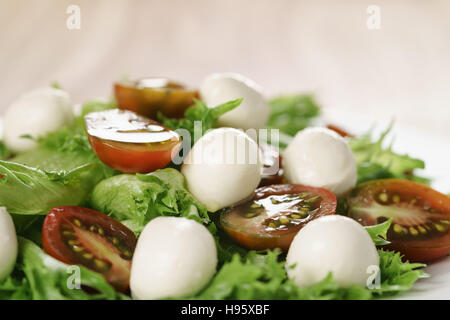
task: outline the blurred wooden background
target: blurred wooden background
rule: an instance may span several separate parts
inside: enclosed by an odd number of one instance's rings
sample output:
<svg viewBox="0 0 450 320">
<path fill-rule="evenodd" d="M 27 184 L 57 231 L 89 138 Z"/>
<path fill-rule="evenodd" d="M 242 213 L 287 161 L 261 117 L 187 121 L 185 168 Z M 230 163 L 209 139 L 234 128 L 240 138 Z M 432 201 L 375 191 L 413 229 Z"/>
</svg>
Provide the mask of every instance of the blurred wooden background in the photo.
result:
<svg viewBox="0 0 450 320">
<path fill-rule="evenodd" d="M 0 0 L 0 114 L 14 98 L 25 91 L 57 81 L 71 94 L 75 102 L 110 94 L 112 82 L 125 74 L 134 77 L 158 75 L 171 77 L 195 86 L 210 72 L 233 71 L 249 76 L 262 85 L 267 95 L 286 92 L 307 91 L 313 92 L 325 107 L 368 116 L 368 120 L 386 122 L 393 116 L 401 123 L 422 131 L 450 139 L 450 0 L 346 0 L 342 1 L 260 0 L 160 0 Z M 81 7 L 81 30 L 70 30 L 66 27 L 67 7 L 73 3 Z M 381 30 L 369 30 L 366 25 L 368 5 L 378 5 L 381 10 Z"/>
</svg>

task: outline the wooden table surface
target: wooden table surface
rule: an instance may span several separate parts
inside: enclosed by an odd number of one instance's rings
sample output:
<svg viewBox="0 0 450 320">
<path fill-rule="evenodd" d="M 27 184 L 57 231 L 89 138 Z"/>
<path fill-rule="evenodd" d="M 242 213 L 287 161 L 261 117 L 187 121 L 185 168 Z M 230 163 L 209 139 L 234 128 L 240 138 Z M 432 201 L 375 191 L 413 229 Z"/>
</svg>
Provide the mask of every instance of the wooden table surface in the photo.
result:
<svg viewBox="0 0 450 320">
<path fill-rule="evenodd" d="M 261 84 L 268 96 L 278 93 L 304 91 L 313 92 L 324 107 L 367 116 L 368 121 L 388 122 L 393 115 L 399 122 L 426 133 L 450 139 L 450 0 L 397 0 L 309 1 L 287 0 L 276 1 L 262 0 L 190 0 L 148 1 L 136 0 L 0 0 L 0 94 L 2 98 L 0 113 L 22 92 L 57 81 L 69 92 L 75 102 L 110 94 L 112 82 L 122 76 L 137 77 L 160 75 L 180 80 L 195 86 L 209 73 L 227 71 L 241 72 Z M 73 3 L 81 8 L 81 30 L 70 30 L 66 27 L 67 7 Z M 367 7 L 374 4 L 381 8 L 381 29 L 371 31 L 366 24 L 368 18 Z"/>
</svg>

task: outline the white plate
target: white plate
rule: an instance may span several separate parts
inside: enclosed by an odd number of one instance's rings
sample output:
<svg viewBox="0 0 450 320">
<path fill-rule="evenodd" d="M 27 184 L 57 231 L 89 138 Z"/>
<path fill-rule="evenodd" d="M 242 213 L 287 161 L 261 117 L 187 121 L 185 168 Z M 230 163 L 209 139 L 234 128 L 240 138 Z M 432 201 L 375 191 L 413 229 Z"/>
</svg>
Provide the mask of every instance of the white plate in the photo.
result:
<svg viewBox="0 0 450 320">
<path fill-rule="evenodd" d="M 450 169 L 448 165 L 450 158 L 450 147 L 448 142 L 439 137 L 434 137 L 405 126 L 399 125 L 394 125 L 391 135 L 395 136 L 395 141 L 393 149 L 398 152 L 407 153 L 412 156 L 417 157 L 425 161 L 427 168 L 423 170 L 422 174 L 433 179 L 433 187 L 446 194 L 450 193 Z M 444 259 L 430 264 L 425 270 L 432 278 L 422 279 L 417 282 L 412 290 L 406 293 L 395 297 L 395 299 L 450 299 L 450 256 Z M 342 114 L 337 110 L 331 109 L 325 109 L 322 121 L 335 124 L 354 133 L 361 134 L 367 132 L 371 127 L 371 120 L 363 117 L 354 115 Z M 389 123 L 384 123 L 375 128 L 375 133 L 386 128 Z M 2 134 L 1 117 L 0 119 L 0 139 Z"/>
</svg>

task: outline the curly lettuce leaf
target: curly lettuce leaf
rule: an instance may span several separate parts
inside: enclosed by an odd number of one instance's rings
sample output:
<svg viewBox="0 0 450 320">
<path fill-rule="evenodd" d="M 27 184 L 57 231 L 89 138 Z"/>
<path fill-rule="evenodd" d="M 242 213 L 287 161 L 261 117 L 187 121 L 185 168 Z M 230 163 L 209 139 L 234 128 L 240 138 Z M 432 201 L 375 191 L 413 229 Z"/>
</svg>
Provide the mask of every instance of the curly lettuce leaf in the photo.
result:
<svg viewBox="0 0 450 320">
<path fill-rule="evenodd" d="M 89 163 L 69 171 L 54 172 L 50 172 L 7 161 L 0 160 L 0 206 L 5 206 L 10 214 L 33 215 L 45 215 L 52 207 L 67 205 L 79 205 L 84 203 L 87 199 L 91 191 L 98 182 L 104 178 L 104 174 L 97 163 Z"/>
<path fill-rule="evenodd" d="M 370 289 L 360 286 L 341 287 L 333 279 L 331 273 L 321 281 L 310 287 L 298 287 L 288 278 L 285 269 L 285 262 L 280 259 L 280 253 L 278 250 L 262 252 L 250 251 L 245 257 L 235 254 L 232 259 L 224 264 L 206 288 L 193 299 L 289 299 L 312 300 L 322 299 L 331 300 L 353 300 L 381 298 L 409 290 L 417 280 L 426 276 L 421 268 L 425 265 L 402 262 L 400 254 L 389 251 L 379 250 L 380 260 L 381 282 L 379 288 Z"/>
<path fill-rule="evenodd" d="M 71 299 L 75 300 L 112 299 L 123 299 L 127 297 L 116 292 L 112 286 L 108 284 L 103 276 L 82 266 L 78 266 L 81 286 L 86 286 L 95 290 L 95 293 L 88 293 L 81 289 L 69 288 L 68 284 L 73 282 L 70 277 L 74 274 L 69 267 L 71 267 L 55 259 L 48 255 L 34 243 L 24 238 L 19 238 L 19 253 L 17 265 L 12 275 L 0 283 L 0 299 L 22 299 L 45 300 L 67 300 Z"/>
<path fill-rule="evenodd" d="M 271 108 L 271 112 L 268 125 L 269 128 L 279 129 L 283 133 L 293 136 L 299 131 L 305 128 L 311 124 L 311 120 L 318 116 L 320 113 L 320 108 L 314 100 L 313 96 L 309 95 L 290 95 L 286 96 L 281 96 L 268 101 Z"/>
<path fill-rule="evenodd" d="M 93 208 L 105 213 L 122 222 L 135 232 L 139 233 L 148 222 L 154 218 L 160 216 L 179 216 L 189 218 L 205 224 L 210 222 L 206 209 L 187 191 L 183 175 L 177 170 L 170 168 L 165 168 L 149 174 L 137 174 L 135 175 L 123 174 L 108 178 L 100 182 L 93 190 L 90 202 Z"/>
<path fill-rule="evenodd" d="M 384 147 L 384 143 L 388 135 L 391 130 L 392 126 L 389 126 L 380 136 L 375 142 L 369 133 L 357 138 L 352 138 L 349 140 L 350 146 L 355 156 L 358 168 L 358 183 L 375 179 L 388 178 L 396 178 L 412 180 L 428 184 L 430 180 L 416 175 L 415 169 L 425 169 L 425 164 L 422 160 L 410 157 L 409 155 L 396 153 L 392 150 L 392 146 Z"/>
<path fill-rule="evenodd" d="M 212 108 L 209 107 L 200 100 L 194 99 L 194 104 L 185 111 L 185 117 L 180 119 L 176 118 L 167 118 L 162 113 L 158 113 L 158 120 L 164 125 L 174 130 L 180 129 L 184 129 L 188 130 L 192 139 L 191 143 L 192 145 L 197 141 L 193 140 L 199 138 L 208 130 L 216 127 L 220 116 L 234 109 L 240 105 L 242 101 L 242 99 L 233 100 Z M 195 122 L 201 122 L 202 128 L 202 132 L 195 132 Z"/>
</svg>

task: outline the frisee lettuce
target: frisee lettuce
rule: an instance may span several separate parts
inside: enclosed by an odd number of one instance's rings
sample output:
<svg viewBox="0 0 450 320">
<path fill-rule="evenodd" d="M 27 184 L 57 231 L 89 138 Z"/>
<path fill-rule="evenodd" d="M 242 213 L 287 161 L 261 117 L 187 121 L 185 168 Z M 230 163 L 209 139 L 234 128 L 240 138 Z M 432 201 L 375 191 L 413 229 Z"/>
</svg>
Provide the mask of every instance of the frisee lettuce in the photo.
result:
<svg viewBox="0 0 450 320">
<path fill-rule="evenodd" d="M 209 224 L 210 220 L 205 207 L 198 202 L 187 190 L 183 175 L 175 169 L 170 168 L 166 168 L 147 174 L 138 174 L 134 175 L 124 174 L 111 177 L 100 182 L 94 189 L 92 193 L 90 202 L 92 207 L 122 222 L 135 232 L 139 233 L 149 221 L 158 216 L 177 216 L 189 218 L 204 224 Z M 213 228 L 212 223 L 210 228 Z"/>
<path fill-rule="evenodd" d="M 68 267 L 71 267 L 51 257 L 31 241 L 23 238 L 19 238 L 19 254 L 17 263 L 14 272 L 7 278 L 0 282 L 0 299 L 10 299 L 57 300 L 62 300 L 73 299 L 78 300 L 130 299 L 126 296 L 116 292 L 112 286 L 108 284 L 103 276 L 82 266 L 77 266 L 79 273 L 80 284 L 94 289 L 96 293 L 88 293 L 84 290 L 80 288 L 69 288 L 69 284 L 75 284 L 73 276 L 77 275 Z"/>
<path fill-rule="evenodd" d="M 380 136 L 378 139 L 374 140 L 369 132 L 357 138 L 351 138 L 349 142 L 356 159 L 358 170 L 358 183 L 364 182 L 370 180 L 385 178 L 395 178 L 406 179 L 428 184 L 430 182 L 428 178 L 421 177 L 415 174 L 415 170 L 425 168 L 425 163 L 419 159 L 411 157 L 405 154 L 403 155 L 396 153 L 392 150 L 392 146 L 385 147 L 384 144 L 389 133 L 393 125 L 390 125 Z"/>
<path fill-rule="evenodd" d="M 342 287 L 335 282 L 331 273 L 320 282 L 310 287 L 298 287 L 288 278 L 285 269 L 285 264 L 278 249 L 273 251 L 261 252 L 250 251 L 245 257 L 235 254 L 230 261 L 223 265 L 206 288 L 192 299 L 298 299 L 302 300 L 321 299 L 335 299 L 339 300 L 348 299 L 352 300 L 381 298 L 409 290 L 417 280 L 427 276 L 421 269 L 424 265 L 402 262 L 400 254 L 389 251 L 379 250 L 381 278 L 380 286 L 370 289 L 360 286 Z"/>
</svg>

